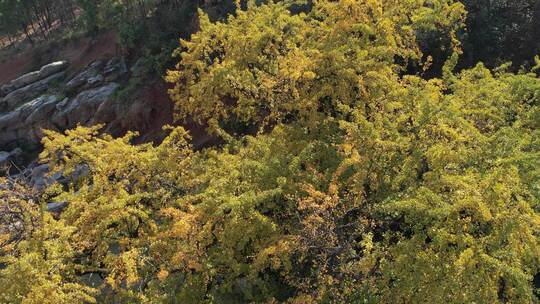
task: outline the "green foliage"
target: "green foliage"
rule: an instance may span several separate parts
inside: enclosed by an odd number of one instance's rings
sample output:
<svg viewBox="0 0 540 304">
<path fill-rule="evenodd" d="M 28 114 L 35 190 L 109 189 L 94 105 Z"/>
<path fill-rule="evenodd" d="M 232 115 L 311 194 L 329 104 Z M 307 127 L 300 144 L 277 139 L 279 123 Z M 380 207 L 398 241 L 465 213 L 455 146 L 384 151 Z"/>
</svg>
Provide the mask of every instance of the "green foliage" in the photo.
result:
<svg viewBox="0 0 540 304">
<path fill-rule="evenodd" d="M 201 121 L 224 140 L 224 145 L 195 152 L 189 144 L 189 136 L 183 128 L 170 128 L 171 134 L 159 145 L 132 145 L 133 133 L 117 139 L 99 133 L 99 127 L 80 128 L 63 133 L 47 132 L 41 157 L 56 172 L 75 177 L 68 188 L 51 188 L 42 200 L 68 201 L 66 209 L 56 218 L 46 214 L 37 222 L 41 225 L 5 254 L 6 268 L 0 271 L 0 286 L 14 286 L 0 294 L 7 302 L 41 301 L 44 290 L 51 291 L 56 302 L 173 303 L 538 303 L 535 282 L 540 274 L 540 79 L 532 72 L 509 73 L 507 65 L 491 71 L 482 64 L 454 73 L 460 50 L 456 38 L 465 14 L 462 4 L 444 0 L 420 1 L 335 1 L 314 1 L 311 8 L 299 14 L 291 14 L 286 4 L 249 4 L 225 22 L 213 22 L 201 12 L 201 29 L 176 52 L 182 56 L 177 68 L 166 76 L 175 86 L 170 92 L 177 105 L 179 117 Z M 426 79 L 408 72 L 408 64 L 427 65 L 418 45 L 418 34 L 445 34 L 454 49 L 441 78 Z M 104 279 L 95 290 L 84 285 L 81 274 L 94 273 Z M 259 125 L 259 130 L 246 135 L 234 134 L 240 125 Z"/>
<path fill-rule="evenodd" d="M 99 2 L 90 0 L 79 0 L 79 4 L 81 7 L 83 13 L 82 16 L 82 23 L 84 27 L 90 32 L 96 32 L 98 28 L 98 6 Z"/>
</svg>

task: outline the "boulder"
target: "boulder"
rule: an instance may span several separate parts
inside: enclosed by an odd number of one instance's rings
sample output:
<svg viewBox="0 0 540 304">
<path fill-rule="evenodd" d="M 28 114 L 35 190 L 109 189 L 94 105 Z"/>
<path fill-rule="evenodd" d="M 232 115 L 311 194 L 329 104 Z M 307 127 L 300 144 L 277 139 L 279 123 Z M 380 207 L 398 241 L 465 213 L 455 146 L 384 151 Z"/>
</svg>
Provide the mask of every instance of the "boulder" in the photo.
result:
<svg viewBox="0 0 540 304">
<path fill-rule="evenodd" d="M 69 129 L 76 127 L 77 124 L 88 124 L 92 119 L 101 104 L 108 100 L 112 96 L 119 86 L 117 83 L 109 83 L 107 85 L 84 91 L 80 93 L 74 98 L 66 102 L 62 102 L 62 106 L 57 108 L 57 113 L 56 111 L 52 118 L 52 122 L 61 127 Z"/>
<path fill-rule="evenodd" d="M 82 87 L 87 88 L 90 86 L 94 86 L 98 84 L 104 80 L 103 76 L 100 74 L 103 69 L 105 62 L 101 60 L 99 60 L 92 63 L 84 70 L 71 79 L 66 85 L 67 90 L 74 90 Z"/>
<path fill-rule="evenodd" d="M 68 68 L 68 63 L 65 61 L 57 61 L 44 66 L 38 71 L 31 72 L 21 76 L 17 79 L 13 80 L 7 84 L 3 85 L 0 89 L 3 95 L 7 95 L 12 92 L 16 90 L 29 85 L 40 80 L 59 72 L 63 71 Z"/>
<path fill-rule="evenodd" d="M 33 100 L 4 115 L 0 115 L 0 146 L 6 146 L 10 143 L 20 141 L 34 143 L 39 143 L 42 136 L 42 129 L 54 129 L 54 125 L 50 122 L 50 118 L 56 109 L 56 105 L 59 100 L 59 96 L 49 95 L 44 95 Z"/>
<path fill-rule="evenodd" d="M 1 89 L 0 89 L 4 95 L 8 94 L 13 91 L 19 88 L 23 87 L 39 80 L 40 80 L 39 75 L 39 71 L 35 71 L 24 75 L 20 77 L 1 87 Z"/>
<path fill-rule="evenodd" d="M 56 183 L 63 185 L 67 185 L 71 183 L 76 183 L 81 180 L 88 177 L 90 174 L 90 169 L 88 165 L 84 164 L 76 166 L 73 171 L 68 175 L 64 176 L 64 172 L 50 172 L 50 168 L 48 164 L 39 164 L 35 163 L 28 171 L 26 175 L 29 181 L 29 184 L 31 187 L 39 192 Z"/>
<path fill-rule="evenodd" d="M 25 123 L 29 125 L 41 124 L 49 119 L 52 114 L 56 109 L 56 105 L 59 101 L 59 97 L 54 95 L 44 95 L 25 105 L 26 109 L 23 110 L 24 114 L 23 120 L 25 117 Z"/>
<path fill-rule="evenodd" d="M 49 186 L 55 183 L 60 181 L 62 179 L 62 175 L 60 173 L 56 173 L 49 177 L 49 165 L 47 164 L 36 165 L 31 171 L 30 176 L 30 184 L 32 188 L 39 192 L 43 191 L 45 189 Z"/>
<path fill-rule="evenodd" d="M 36 144 L 40 142 L 43 136 L 43 129 L 65 130 L 76 127 L 78 124 L 87 125 L 95 122 L 94 117 L 99 108 L 102 111 L 114 111 L 114 108 L 104 108 L 100 106 L 108 101 L 119 85 L 115 83 L 110 83 L 103 86 L 87 90 L 80 93 L 75 97 L 71 99 L 66 98 L 61 101 L 59 97 L 54 95 L 44 95 L 25 103 L 5 114 L 0 114 L 0 146 L 6 146 L 11 143 L 24 142 L 31 144 Z"/>
<path fill-rule="evenodd" d="M 9 164 L 10 158 L 11 156 L 9 152 L 4 151 L 0 151 L 0 168 L 2 168 Z"/>
<path fill-rule="evenodd" d="M 105 77 L 105 81 L 115 81 L 117 80 L 128 73 L 127 65 L 126 64 L 125 59 L 122 57 L 117 57 L 110 59 L 106 64 L 104 69 L 103 70 L 103 76 Z"/>
<path fill-rule="evenodd" d="M 67 206 L 67 202 L 50 202 L 48 203 L 47 204 L 47 211 L 53 213 L 61 213 Z"/>
<path fill-rule="evenodd" d="M 13 162 L 17 162 L 20 157 L 21 157 L 23 153 L 21 149 L 17 148 L 10 152 L 2 151 L 0 151 L 0 168 L 5 168 L 5 167 L 10 165 L 12 161 Z"/>
<path fill-rule="evenodd" d="M 4 132 L 10 129 L 14 129 L 18 128 L 23 125 L 24 120 L 20 120 L 20 109 L 15 110 L 2 115 L 0 115 L 0 133 Z M 2 137 L 0 134 L 0 138 Z"/>
<path fill-rule="evenodd" d="M 55 74 L 51 75 L 46 78 L 33 83 L 26 86 L 18 89 L 10 93 L 3 98 L 0 103 L 0 111 L 10 111 L 16 108 L 22 104 L 35 97 L 42 94 L 49 88 L 51 84 L 64 78 L 66 72 L 60 72 Z"/>
<path fill-rule="evenodd" d="M 68 65 L 67 61 L 57 61 L 59 62 L 54 62 L 44 66 L 40 69 L 39 73 L 41 78 L 44 78 L 51 75 L 64 70 L 67 69 Z"/>
</svg>

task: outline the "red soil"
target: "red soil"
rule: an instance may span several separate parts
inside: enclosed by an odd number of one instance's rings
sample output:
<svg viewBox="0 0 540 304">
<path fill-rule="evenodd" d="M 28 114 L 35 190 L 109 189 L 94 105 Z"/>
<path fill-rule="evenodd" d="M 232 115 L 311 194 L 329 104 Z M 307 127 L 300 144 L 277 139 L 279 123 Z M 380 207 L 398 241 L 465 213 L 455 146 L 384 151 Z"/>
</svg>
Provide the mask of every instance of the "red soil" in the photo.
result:
<svg viewBox="0 0 540 304">
<path fill-rule="evenodd" d="M 22 54 L 16 57 L 8 59 L 4 62 L 0 64 L 0 85 L 1 85 L 13 79 L 14 79 L 23 74 L 31 71 L 32 67 L 31 62 L 25 54 Z"/>
</svg>

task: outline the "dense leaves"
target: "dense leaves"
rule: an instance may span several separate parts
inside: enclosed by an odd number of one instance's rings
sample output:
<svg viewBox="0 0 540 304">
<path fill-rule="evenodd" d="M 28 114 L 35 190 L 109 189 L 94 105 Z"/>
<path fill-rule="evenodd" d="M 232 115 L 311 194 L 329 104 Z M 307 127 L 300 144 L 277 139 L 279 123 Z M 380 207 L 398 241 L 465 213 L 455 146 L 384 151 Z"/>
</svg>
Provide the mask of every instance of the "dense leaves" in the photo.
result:
<svg viewBox="0 0 540 304">
<path fill-rule="evenodd" d="M 481 63 L 470 69 L 454 73 L 460 50 L 456 32 L 461 29 L 465 11 L 461 4 L 450 1 L 315 1 L 309 10 L 293 15 L 285 4 L 251 4 L 224 22 L 213 23 L 201 12 L 201 29 L 176 52 L 182 57 L 176 69 L 168 73 L 167 79 L 175 84 L 170 94 L 177 104 L 179 118 L 194 118 L 223 138 L 223 145 L 195 152 L 189 145 L 189 135 L 181 128 L 172 128 L 169 136 L 159 145 L 131 145 L 134 133 L 118 139 L 98 133 L 99 128 L 78 128 L 63 134 L 47 132 L 42 160 L 50 163 L 54 171 L 73 177 L 70 187 L 51 187 L 42 200 L 68 201 L 67 208 L 57 218 L 45 213 L 38 222 L 42 227 L 28 234 L 5 257 L 6 268 L 0 271 L 0 286 L 14 286 L 0 291 L 0 300 L 7 302 L 42 302 L 44 289 L 54 295 L 55 302 L 194 303 L 537 303 L 535 279 L 540 271 L 540 81 L 534 72 L 510 73 L 505 66 L 490 71 Z M 429 54 L 421 54 L 417 36 L 443 33 L 453 47 L 453 56 L 447 59 L 442 78 L 427 79 L 407 72 L 410 64 L 429 67 Z M 101 279 L 90 285 L 84 278 L 90 272 Z"/>
</svg>

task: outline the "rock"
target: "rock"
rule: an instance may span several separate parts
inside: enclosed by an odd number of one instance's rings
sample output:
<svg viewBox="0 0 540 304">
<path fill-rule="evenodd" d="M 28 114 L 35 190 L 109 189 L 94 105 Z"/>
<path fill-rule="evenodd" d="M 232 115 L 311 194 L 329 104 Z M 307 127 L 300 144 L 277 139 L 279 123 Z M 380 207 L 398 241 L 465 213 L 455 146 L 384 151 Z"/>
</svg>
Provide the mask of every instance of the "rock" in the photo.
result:
<svg viewBox="0 0 540 304">
<path fill-rule="evenodd" d="M 8 165 L 10 161 L 10 156 L 11 156 L 9 152 L 4 151 L 0 151 L 0 168 L 2 168 Z"/>
<path fill-rule="evenodd" d="M 62 109 L 66 107 L 69 101 L 69 98 L 64 98 L 61 102 L 56 105 L 56 109 L 57 111 L 61 111 Z"/>
<path fill-rule="evenodd" d="M 107 85 L 81 92 L 74 98 L 65 103 L 53 116 L 52 121 L 57 125 L 67 129 L 76 127 L 77 124 L 88 124 L 91 120 L 101 104 L 109 99 L 117 89 L 119 85 L 115 83 L 109 83 Z"/>
<path fill-rule="evenodd" d="M 3 111 L 10 111 L 16 108 L 20 105 L 37 96 L 45 92 L 53 82 L 61 80 L 65 76 L 65 72 L 59 72 L 61 73 L 54 74 L 48 77 L 16 90 L 10 93 L 1 100 L 0 107 Z"/>
<path fill-rule="evenodd" d="M 88 165 L 84 164 L 82 165 L 77 165 L 74 170 L 72 174 L 65 179 L 66 184 L 67 183 L 72 182 L 76 183 L 81 180 L 89 176 L 90 174 L 90 169 Z"/>
<path fill-rule="evenodd" d="M 1 87 L 1 91 L 6 95 L 15 90 L 19 88 L 23 87 L 39 80 L 40 80 L 39 75 L 39 71 L 35 71 L 30 73 L 29 73 L 22 76 Z"/>
<path fill-rule="evenodd" d="M 96 75 L 96 76 L 88 78 L 87 83 L 90 86 L 94 86 L 103 82 L 104 81 L 104 77 L 101 75 Z"/>
<path fill-rule="evenodd" d="M 74 90 L 81 87 L 95 86 L 104 80 L 103 76 L 100 74 L 103 68 L 105 63 L 99 60 L 92 63 L 84 70 L 73 78 L 66 84 L 66 88 L 70 90 Z"/>
<path fill-rule="evenodd" d="M 104 75 L 106 81 L 114 81 L 118 79 L 122 76 L 126 75 L 128 71 L 127 66 L 125 62 L 125 59 L 121 57 L 117 57 L 110 59 L 107 63 L 103 71 L 103 75 Z"/>
<path fill-rule="evenodd" d="M 57 61 L 59 62 L 54 62 L 44 66 L 40 69 L 39 73 L 41 78 L 44 78 L 48 76 L 64 70 L 67 69 L 68 65 L 67 61 Z"/>
<path fill-rule="evenodd" d="M 46 188 L 50 183 L 51 181 L 47 179 L 46 175 L 49 171 L 49 165 L 47 164 L 43 164 L 37 166 L 33 168 L 30 174 L 30 183 L 33 189 L 38 190 L 42 190 Z"/>
<path fill-rule="evenodd" d="M 3 94 L 3 95 L 7 95 L 12 92 L 26 86 L 59 72 L 64 71 L 68 67 L 68 63 L 65 61 L 57 61 L 44 66 L 38 71 L 31 72 L 21 76 L 18 78 L 1 87 L 0 90 Z"/>
<path fill-rule="evenodd" d="M 52 95 L 47 95 L 38 98 L 26 105 L 24 105 L 28 107 L 27 113 L 29 114 L 25 118 L 25 123 L 31 125 L 40 124 L 48 120 L 53 112 L 56 110 L 56 106 L 59 100 L 58 96 Z"/>
<path fill-rule="evenodd" d="M 67 206 L 67 202 L 51 202 L 47 203 L 47 211 L 53 213 L 59 213 L 63 211 Z"/>
<path fill-rule="evenodd" d="M 56 173 L 49 176 L 49 171 L 50 169 L 48 164 L 42 164 L 36 166 L 31 170 L 30 177 L 30 184 L 34 190 L 40 192 L 42 191 L 51 185 L 58 182 L 62 181 L 63 178 L 61 173 Z"/>
<path fill-rule="evenodd" d="M 22 173 L 28 181 L 28 185 L 38 192 L 45 190 L 48 187 L 56 183 L 63 185 L 68 185 L 72 183 L 78 183 L 83 179 L 89 177 L 90 173 L 90 168 L 87 164 L 78 165 L 74 168 L 73 172 L 66 176 L 61 171 L 52 173 L 50 172 L 50 168 L 48 164 L 40 164 L 34 163 Z"/>
<path fill-rule="evenodd" d="M 59 97 L 52 95 L 44 95 L 33 100 L 6 114 L 0 116 L 0 146 L 6 146 L 12 142 L 15 142 L 20 140 L 27 141 L 31 143 L 39 143 L 41 139 L 43 129 L 55 129 L 55 126 L 51 123 L 50 118 L 56 109 L 56 104 L 58 103 Z"/>
<path fill-rule="evenodd" d="M 5 167 L 10 165 L 12 161 L 13 162 L 17 162 L 21 156 L 22 156 L 23 152 L 20 148 L 17 148 L 10 152 L 2 151 L 0 151 L 0 168 L 5 168 Z"/>
<path fill-rule="evenodd" d="M 17 142 L 23 142 L 31 144 L 38 144 L 42 138 L 44 129 L 51 129 L 59 131 L 76 127 L 77 124 L 84 124 L 94 123 L 94 115 L 101 105 L 110 100 L 110 96 L 115 92 L 119 85 L 115 83 L 111 83 L 106 85 L 92 89 L 87 90 L 80 93 L 72 99 L 65 98 L 61 102 L 59 97 L 54 95 L 45 95 L 34 99 L 5 114 L 0 114 L 0 146 L 7 146 Z M 102 106 L 102 111 L 114 111 L 113 107 L 105 110 Z"/>
<path fill-rule="evenodd" d="M 114 254 L 112 255 L 117 255 L 121 254 L 122 250 L 119 242 L 112 242 L 109 246 L 109 253 Z"/>
<path fill-rule="evenodd" d="M 18 128 L 22 125 L 23 121 L 23 120 L 20 119 L 20 109 L 18 109 L 3 115 L 0 115 L 0 133 L 5 132 L 9 129 L 14 129 Z M 0 140 L 1 143 L 3 141 L 1 140 Z"/>
<path fill-rule="evenodd" d="M 36 71 L 23 75 L 0 88 L 0 150 L 10 150 L 24 145 L 25 150 L 39 149 L 45 128 L 60 131 L 73 128 L 79 125 L 90 125 L 98 123 L 106 123 L 104 131 L 116 137 L 131 129 L 142 130 L 156 128 L 161 130 L 155 118 L 163 109 L 152 98 L 156 93 L 150 91 L 144 95 L 134 97 L 133 103 L 119 104 L 111 97 L 128 76 L 139 77 L 144 76 L 145 60 L 140 58 L 129 70 L 123 57 L 117 57 L 93 62 L 66 82 L 63 81 L 68 65 L 65 61 L 51 63 Z M 47 177 L 45 168 L 40 166 L 28 171 L 27 176 L 32 178 L 32 182 L 36 189 L 45 189 L 53 180 L 58 181 L 59 177 Z M 68 97 L 63 98 L 48 94 L 44 95 L 57 81 L 59 91 L 65 92 Z M 0 152 L 0 159 L 9 163 L 9 159 L 15 157 L 6 152 Z M 87 176 L 89 169 L 80 171 L 80 176 Z M 72 178 L 78 180 L 75 172 Z M 66 182 L 70 181 L 67 176 Z"/>
</svg>

